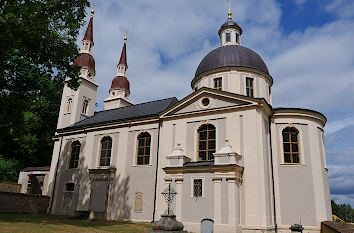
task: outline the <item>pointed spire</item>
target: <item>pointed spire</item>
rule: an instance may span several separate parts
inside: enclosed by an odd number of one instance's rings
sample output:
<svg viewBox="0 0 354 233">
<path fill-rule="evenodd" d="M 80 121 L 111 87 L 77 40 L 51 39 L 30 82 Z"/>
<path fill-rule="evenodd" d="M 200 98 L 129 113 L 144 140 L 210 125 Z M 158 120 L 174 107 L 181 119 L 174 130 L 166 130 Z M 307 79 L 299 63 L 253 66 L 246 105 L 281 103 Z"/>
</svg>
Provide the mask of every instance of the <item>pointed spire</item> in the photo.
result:
<svg viewBox="0 0 354 233">
<path fill-rule="evenodd" d="M 124 41 L 124 45 L 122 50 L 120 59 L 118 65 L 125 65 L 126 67 L 128 66 L 127 63 L 126 50 L 126 46 L 127 38 L 125 35 Z"/>
<path fill-rule="evenodd" d="M 85 33 L 83 40 L 87 40 L 91 42 L 93 42 L 93 17 L 91 17 Z"/>
<path fill-rule="evenodd" d="M 85 33 L 83 40 L 87 40 L 93 43 L 93 17 L 95 12 L 94 10 L 95 4 L 93 1 L 93 7 L 91 11 L 91 17 Z"/>
<path fill-rule="evenodd" d="M 229 8 L 228 15 L 228 19 L 232 19 L 231 5 L 231 1 L 230 3 L 231 0 L 229 0 Z"/>
</svg>

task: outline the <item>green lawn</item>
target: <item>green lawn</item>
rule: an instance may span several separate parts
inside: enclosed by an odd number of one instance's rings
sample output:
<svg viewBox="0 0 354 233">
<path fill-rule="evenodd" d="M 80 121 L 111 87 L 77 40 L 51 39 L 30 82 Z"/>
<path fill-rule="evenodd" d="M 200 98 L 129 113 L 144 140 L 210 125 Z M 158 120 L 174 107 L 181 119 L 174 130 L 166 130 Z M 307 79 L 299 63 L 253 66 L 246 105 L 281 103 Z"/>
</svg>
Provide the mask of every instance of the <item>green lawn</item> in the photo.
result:
<svg viewBox="0 0 354 233">
<path fill-rule="evenodd" d="M 152 228 L 149 223 L 135 223 L 125 222 L 121 223 L 104 221 L 98 221 L 76 220 L 71 219 L 67 217 L 59 216 L 55 216 L 39 214 L 0 214 L 0 232 L 9 232 L 13 233 L 20 232 L 32 233 L 65 232 L 110 232 L 133 233 L 145 233 Z"/>
</svg>

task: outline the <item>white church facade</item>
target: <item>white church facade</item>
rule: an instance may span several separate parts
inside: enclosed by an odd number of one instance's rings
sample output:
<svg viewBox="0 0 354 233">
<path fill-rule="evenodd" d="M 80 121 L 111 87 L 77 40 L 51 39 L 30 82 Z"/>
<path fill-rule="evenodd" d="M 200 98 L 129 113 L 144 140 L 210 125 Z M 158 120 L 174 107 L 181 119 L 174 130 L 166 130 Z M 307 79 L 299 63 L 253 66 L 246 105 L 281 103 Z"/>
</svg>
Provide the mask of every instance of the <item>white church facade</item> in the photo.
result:
<svg viewBox="0 0 354 233">
<path fill-rule="evenodd" d="M 112 83 L 103 111 L 95 112 L 96 95 L 98 86 L 95 82 L 95 61 L 92 55 L 93 41 L 93 15 L 91 18 L 82 42 L 81 53 L 74 63 L 81 66 L 80 85 L 76 92 L 65 85 L 63 92 L 51 165 L 48 192 L 51 196 L 49 213 L 61 215 L 90 214 L 90 218 L 102 218 L 110 220 L 157 221 L 167 208 L 161 192 L 170 184 L 177 193 L 173 208 L 174 215 L 185 225 L 185 231 L 200 232 L 201 222 L 207 220 L 213 223 L 214 232 L 288 232 L 291 225 L 301 223 L 305 232 L 319 232 L 321 221 L 332 220 L 326 161 L 323 140 L 326 117 L 322 114 L 312 110 L 296 108 L 276 108 L 272 106 L 271 88 L 273 80 L 262 58 L 255 52 L 241 45 L 242 28 L 232 20 L 230 10 L 228 18 L 219 30 L 220 46 L 205 56 L 199 65 L 191 83 L 192 93 L 181 100 L 174 97 L 135 105 L 129 100 L 130 86 L 127 77 L 127 47 L 125 39 L 120 59 L 117 66 L 117 74 Z"/>
</svg>

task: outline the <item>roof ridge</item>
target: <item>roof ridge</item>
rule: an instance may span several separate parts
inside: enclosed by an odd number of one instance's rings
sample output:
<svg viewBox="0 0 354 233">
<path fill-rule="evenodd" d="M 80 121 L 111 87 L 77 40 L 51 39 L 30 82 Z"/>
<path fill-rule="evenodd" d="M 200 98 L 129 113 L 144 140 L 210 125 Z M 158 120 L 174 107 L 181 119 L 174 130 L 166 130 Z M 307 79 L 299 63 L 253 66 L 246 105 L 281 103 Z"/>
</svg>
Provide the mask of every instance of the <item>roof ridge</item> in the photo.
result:
<svg viewBox="0 0 354 233">
<path fill-rule="evenodd" d="M 96 115 L 96 113 L 105 112 L 112 111 L 114 110 L 126 108 L 135 106 L 139 106 L 139 105 L 151 103 L 165 100 L 170 99 L 175 99 L 173 98 L 177 99 L 178 102 L 178 100 L 177 97 L 170 97 L 168 98 L 167 98 L 156 100 L 145 102 L 141 103 L 128 106 L 117 108 L 115 109 L 103 110 L 95 112 Z"/>
</svg>

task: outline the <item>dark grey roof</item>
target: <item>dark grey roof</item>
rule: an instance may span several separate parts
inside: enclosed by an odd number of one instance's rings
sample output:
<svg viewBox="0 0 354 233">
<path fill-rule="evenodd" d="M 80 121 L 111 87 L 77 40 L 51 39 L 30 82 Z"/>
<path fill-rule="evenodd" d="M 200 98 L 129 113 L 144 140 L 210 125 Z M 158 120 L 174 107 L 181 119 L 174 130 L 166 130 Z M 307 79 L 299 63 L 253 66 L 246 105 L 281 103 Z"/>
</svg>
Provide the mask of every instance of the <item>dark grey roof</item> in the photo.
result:
<svg viewBox="0 0 354 233">
<path fill-rule="evenodd" d="M 96 112 L 93 116 L 78 122 L 68 127 L 62 129 L 58 129 L 58 131 L 64 131 L 76 128 L 81 128 L 87 126 L 104 124 L 109 123 L 118 122 L 148 117 L 156 116 L 165 110 L 169 107 L 178 102 L 178 99 L 175 97 L 170 98 L 149 102 L 139 104 L 115 109 Z"/>
<path fill-rule="evenodd" d="M 272 109 L 275 111 L 279 111 L 278 112 L 283 110 L 286 111 L 296 110 L 308 112 L 318 114 L 325 118 L 327 120 L 326 116 L 320 112 L 314 110 L 302 108 L 295 108 L 281 107 L 277 107 Z"/>
<path fill-rule="evenodd" d="M 214 165 L 214 161 L 199 161 L 197 162 L 188 162 L 183 165 L 183 167 L 192 167 L 207 166 L 212 166 Z"/>
<path fill-rule="evenodd" d="M 264 72 L 269 74 L 268 70 L 266 65 L 260 56 L 255 52 L 245 47 L 237 45 L 230 45 L 226 46 L 222 46 L 208 53 L 203 59 L 199 65 L 196 71 L 195 76 L 196 77 L 205 72 L 215 69 L 225 67 L 244 67 L 256 69 Z"/>
<path fill-rule="evenodd" d="M 225 28 L 230 28 L 230 27 L 238 29 L 240 32 L 240 34 L 242 34 L 242 30 L 240 26 L 234 21 L 232 19 L 228 19 L 220 28 L 218 32 L 220 36 L 221 31 Z"/>
</svg>

